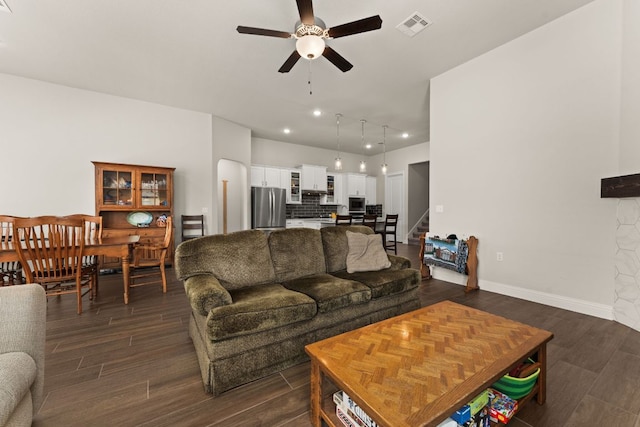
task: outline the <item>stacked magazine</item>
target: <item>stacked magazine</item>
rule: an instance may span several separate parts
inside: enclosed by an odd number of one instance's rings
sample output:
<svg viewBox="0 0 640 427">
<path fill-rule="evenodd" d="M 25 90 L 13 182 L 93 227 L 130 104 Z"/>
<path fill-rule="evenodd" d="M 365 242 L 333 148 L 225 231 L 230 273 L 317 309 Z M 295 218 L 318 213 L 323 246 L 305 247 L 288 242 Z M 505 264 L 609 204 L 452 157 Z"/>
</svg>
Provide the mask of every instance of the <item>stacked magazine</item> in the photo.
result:
<svg viewBox="0 0 640 427">
<path fill-rule="evenodd" d="M 338 391 L 333 394 L 333 400 L 336 405 L 336 415 L 346 427 L 378 427 L 377 423 L 370 418 L 344 391 Z"/>
</svg>

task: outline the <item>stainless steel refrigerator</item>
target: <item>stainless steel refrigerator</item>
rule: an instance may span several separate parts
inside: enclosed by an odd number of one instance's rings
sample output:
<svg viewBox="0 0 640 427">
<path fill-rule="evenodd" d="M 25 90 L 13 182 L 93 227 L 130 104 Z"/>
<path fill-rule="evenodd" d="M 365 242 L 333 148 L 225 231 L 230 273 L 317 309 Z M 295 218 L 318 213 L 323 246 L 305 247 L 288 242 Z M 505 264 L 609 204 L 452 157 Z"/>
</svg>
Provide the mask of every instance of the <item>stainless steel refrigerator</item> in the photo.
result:
<svg viewBox="0 0 640 427">
<path fill-rule="evenodd" d="M 280 228 L 284 228 L 286 224 L 286 193 L 285 189 L 269 187 L 252 187 L 251 191 L 252 199 L 252 228 L 257 229 L 268 230 Z"/>
</svg>

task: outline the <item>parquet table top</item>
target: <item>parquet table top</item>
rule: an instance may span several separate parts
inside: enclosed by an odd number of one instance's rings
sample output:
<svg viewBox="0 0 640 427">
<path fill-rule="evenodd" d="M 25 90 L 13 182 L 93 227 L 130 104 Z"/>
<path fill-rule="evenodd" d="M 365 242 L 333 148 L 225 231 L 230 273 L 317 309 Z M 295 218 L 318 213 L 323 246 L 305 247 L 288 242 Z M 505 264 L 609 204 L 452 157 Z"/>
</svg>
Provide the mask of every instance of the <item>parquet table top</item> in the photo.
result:
<svg viewBox="0 0 640 427">
<path fill-rule="evenodd" d="M 346 391 L 378 424 L 396 427 L 409 426 L 436 425 L 521 361 L 537 351 L 546 360 L 546 344 L 554 335 L 550 332 L 448 301 L 436 304 L 308 345 L 306 349 L 312 361 L 312 406 L 315 394 L 321 391 L 322 375 L 326 375 L 339 387 Z M 538 401 L 543 404 L 544 396 L 538 395 Z M 541 382 L 546 374 L 546 362 L 545 372 L 541 372 Z M 544 382 L 540 394 L 544 393 Z"/>
</svg>

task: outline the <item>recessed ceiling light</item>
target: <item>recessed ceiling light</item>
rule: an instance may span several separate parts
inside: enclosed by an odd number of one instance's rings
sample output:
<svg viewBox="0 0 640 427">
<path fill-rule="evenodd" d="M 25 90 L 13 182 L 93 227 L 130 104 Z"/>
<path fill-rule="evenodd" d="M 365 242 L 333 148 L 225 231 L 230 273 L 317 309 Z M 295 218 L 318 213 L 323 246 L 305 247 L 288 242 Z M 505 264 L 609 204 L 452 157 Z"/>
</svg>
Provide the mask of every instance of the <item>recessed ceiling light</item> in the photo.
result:
<svg viewBox="0 0 640 427">
<path fill-rule="evenodd" d="M 409 137 L 409 134 L 407 132 L 403 132 L 405 133 L 402 133 L 402 138 L 406 138 L 405 139 Z"/>
<path fill-rule="evenodd" d="M 366 149 L 369 149 L 373 146 L 369 143 L 367 143 L 365 146 Z"/>
<path fill-rule="evenodd" d="M 286 134 L 290 134 L 291 130 L 288 128 L 286 128 L 282 131 Z"/>
<path fill-rule="evenodd" d="M 322 114 L 321 110 L 317 109 L 313 111 L 313 115 L 317 117 L 321 116 Z"/>
</svg>

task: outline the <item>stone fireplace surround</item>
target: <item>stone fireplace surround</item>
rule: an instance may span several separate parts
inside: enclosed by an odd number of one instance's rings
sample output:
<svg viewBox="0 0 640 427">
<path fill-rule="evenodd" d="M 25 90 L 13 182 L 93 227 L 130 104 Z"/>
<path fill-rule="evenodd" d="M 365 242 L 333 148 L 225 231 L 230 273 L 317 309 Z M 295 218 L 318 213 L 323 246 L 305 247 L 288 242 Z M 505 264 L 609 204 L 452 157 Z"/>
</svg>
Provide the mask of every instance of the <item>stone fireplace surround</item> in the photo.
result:
<svg viewBox="0 0 640 427">
<path fill-rule="evenodd" d="M 601 198 L 618 198 L 617 215 L 615 268 L 615 292 L 613 309 L 615 320 L 636 330 L 640 330 L 640 174 L 635 174 L 602 179 L 601 186 Z"/>
</svg>

